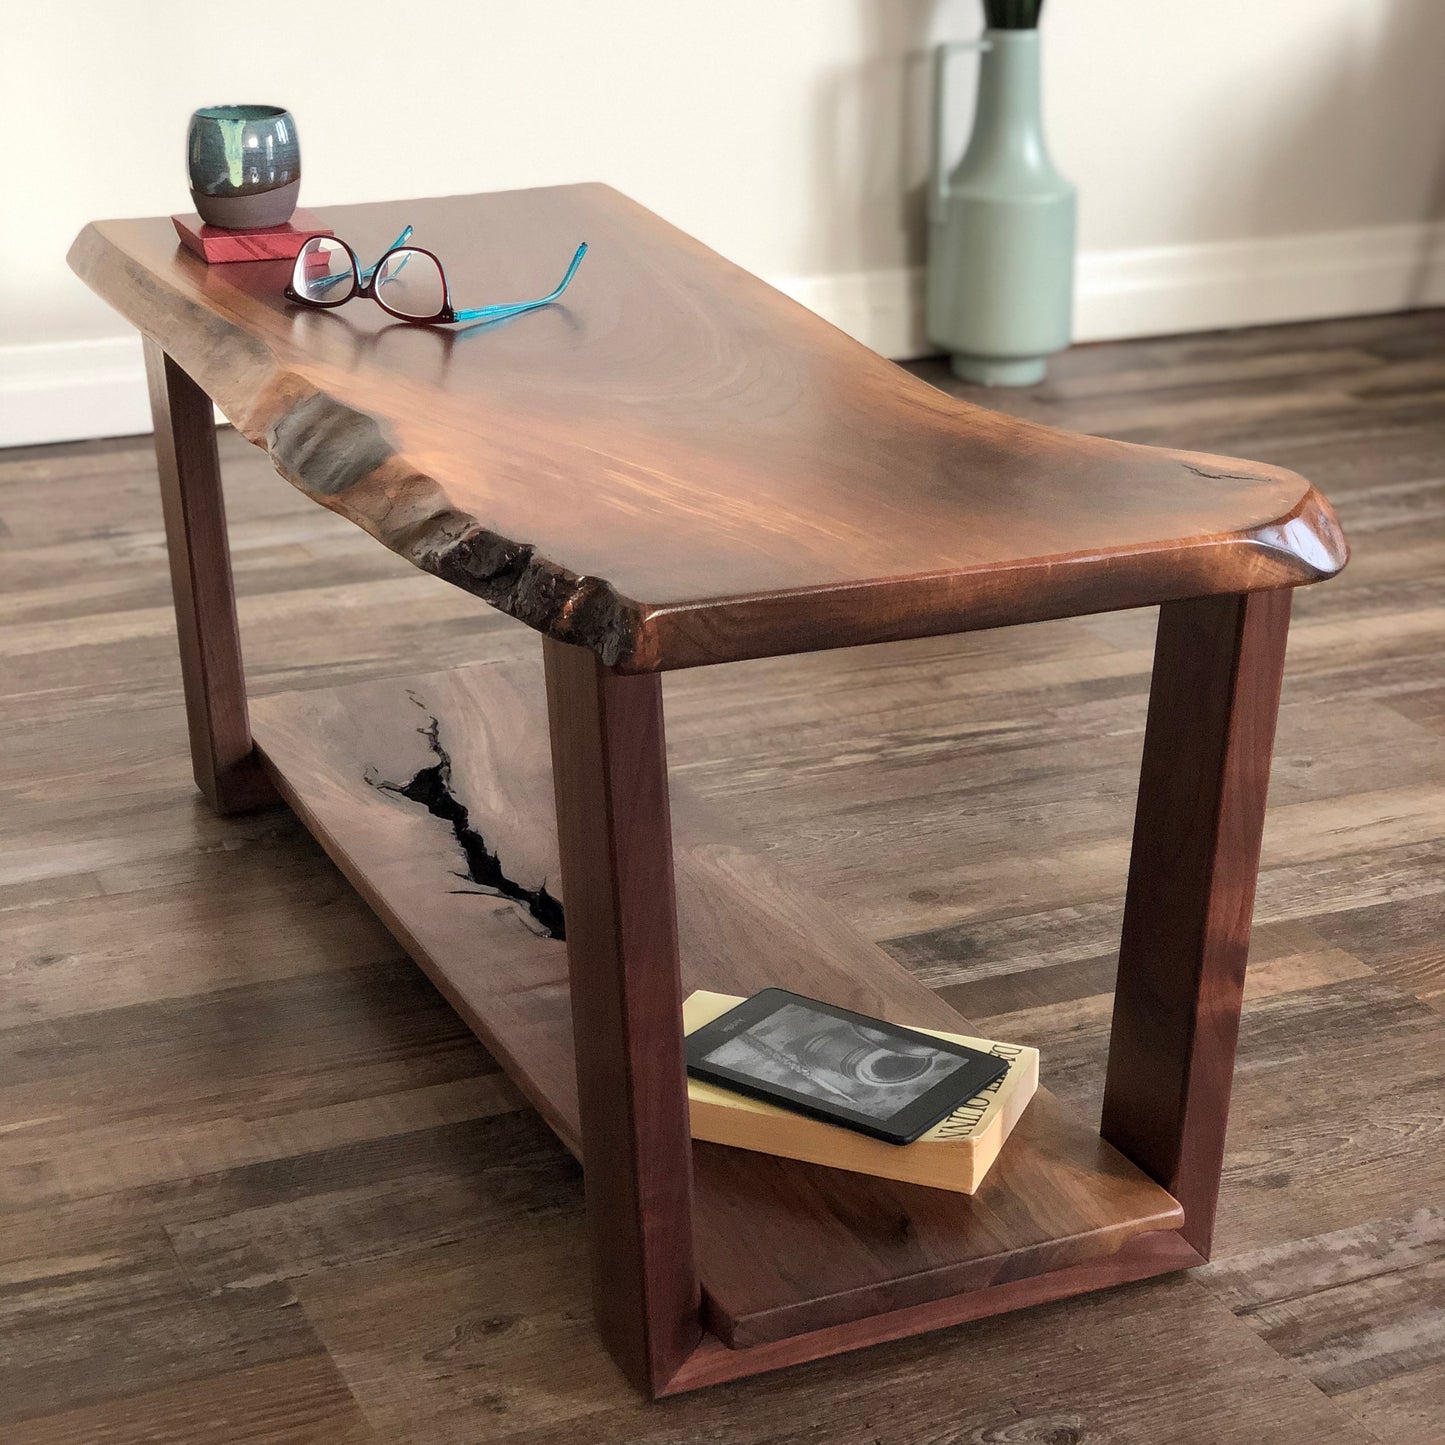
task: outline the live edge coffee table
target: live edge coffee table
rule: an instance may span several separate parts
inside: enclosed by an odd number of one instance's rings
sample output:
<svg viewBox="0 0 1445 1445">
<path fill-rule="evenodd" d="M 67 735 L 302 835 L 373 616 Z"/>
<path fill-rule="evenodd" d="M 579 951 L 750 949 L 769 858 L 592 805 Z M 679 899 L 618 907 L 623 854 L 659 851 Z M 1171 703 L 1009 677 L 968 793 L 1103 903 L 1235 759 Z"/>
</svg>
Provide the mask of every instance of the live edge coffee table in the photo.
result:
<svg viewBox="0 0 1445 1445">
<path fill-rule="evenodd" d="M 287 262 L 208 267 L 179 246 L 169 219 L 95 223 L 75 242 L 72 267 L 145 334 L 195 778 L 219 812 L 285 799 L 583 1164 L 595 1311 L 606 1345 L 639 1389 L 668 1394 L 1200 1263 L 1210 1248 L 1291 591 L 1339 570 L 1347 549 L 1328 504 L 1299 476 L 1267 466 L 1062 433 L 974 408 L 929 388 L 609 188 L 588 185 L 328 210 L 323 219 L 369 261 L 408 223 L 444 261 L 460 305 L 543 292 L 581 239 L 593 248 L 563 304 L 459 336 L 396 323 L 365 300 L 323 315 L 286 306 Z M 666 670 L 1159 605 L 1159 621 L 1102 1119 L 1097 1128 L 1040 1090 L 979 1193 L 970 1198 L 690 1141 L 679 1021 L 683 991 L 785 987 L 904 1023 L 964 1031 L 964 1020 L 890 958 L 787 883 L 667 780 L 660 677 Z M 541 666 L 500 663 L 246 702 L 210 402 L 296 486 L 426 571 L 521 620 L 541 634 Z"/>
</svg>

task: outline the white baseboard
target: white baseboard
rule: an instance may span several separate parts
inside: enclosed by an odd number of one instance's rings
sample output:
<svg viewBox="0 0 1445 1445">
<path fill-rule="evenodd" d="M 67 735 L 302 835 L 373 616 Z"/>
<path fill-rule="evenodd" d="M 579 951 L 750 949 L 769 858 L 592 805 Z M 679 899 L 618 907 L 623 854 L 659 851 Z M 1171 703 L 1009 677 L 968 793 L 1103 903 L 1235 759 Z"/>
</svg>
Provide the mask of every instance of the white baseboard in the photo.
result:
<svg viewBox="0 0 1445 1445">
<path fill-rule="evenodd" d="M 1445 225 L 1438 222 L 1303 236 L 1087 253 L 1078 258 L 1074 339 L 1094 341 L 1383 312 L 1445 304 Z M 150 430 L 141 346 L 133 337 L 0 346 L 0 447 L 144 433 Z M 922 271 L 902 268 L 776 281 L 779 288 L 881 354 L 900 360 L 931 354 L 922 326 Z"/>
<path fill-rule="evenodd" d="M 1081 254 L 1076 275 L 1075 341 L 1086 342 L 1395 311 L 1445 303 L 1445 224 L 1420 224 L 1337 233 Z M 897 360 L 934 354 L 923 330 L 923 275 L 921 267 L 795 279 L 774 284 L 868 346 Z"/>
<path fill-rule="evenodd" d="M 141 340 L 137 335 L 0 347 L 0 446 L 5 447 L 148 433 L 151 427 Z"/>
<path fill-rule="evenodd" d="M 1084 254 L 1077 273 L 1076 338 L 1083 342 L 1388 312 L 1445 304 L 1445 224 L 1424 223 L 1345 232 Z"/>
</svg>

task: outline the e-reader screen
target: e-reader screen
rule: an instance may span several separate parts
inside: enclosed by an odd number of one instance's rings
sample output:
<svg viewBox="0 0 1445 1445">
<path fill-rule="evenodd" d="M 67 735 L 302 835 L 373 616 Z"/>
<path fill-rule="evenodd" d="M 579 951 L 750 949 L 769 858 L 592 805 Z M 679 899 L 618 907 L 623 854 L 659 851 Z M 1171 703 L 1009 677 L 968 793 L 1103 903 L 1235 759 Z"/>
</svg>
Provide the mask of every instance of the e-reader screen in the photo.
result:
<svg viewBox="0 0 1445 1445">
<path fill-rule="evenodd" d="M 1007 1066 L 995 1056 L 778 990 L 765 990 L 688 1037 L 688 1068 L 698 1076 L 889 1138 L 913 1137 L 998 1078 Z"/>
</svg>

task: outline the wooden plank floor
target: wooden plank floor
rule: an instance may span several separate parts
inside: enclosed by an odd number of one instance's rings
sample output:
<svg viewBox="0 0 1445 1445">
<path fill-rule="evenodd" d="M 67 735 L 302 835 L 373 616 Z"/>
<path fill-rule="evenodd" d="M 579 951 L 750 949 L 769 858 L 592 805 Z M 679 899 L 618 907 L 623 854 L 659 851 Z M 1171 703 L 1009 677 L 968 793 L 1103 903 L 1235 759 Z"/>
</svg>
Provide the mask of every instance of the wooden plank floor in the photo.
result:
<svg viewBox="0 0 1445 1445">
<path fill-rule="evenodd" d="M 1036 393 L 983 397 L 1020 414 L 1114 436 L 1261 458 L 1301 470 L 1333 497 L 1356 551 L 1342 580 L 1298 596 L 1215 1263 L 1191 1275 L 1149 1282 L 645 1407 L 597 1348 L 589 1323 L 577 1169 L 294 821 L 279 811 L 222 823 L 191 790 L 153 464 L 146 438 L 0 454 L 0 1440 L 47 1442 L 725 1442 L 734 1445 L 1080 1442 L 1437 1445 L 1445 1433 L 1445 312 L 1082 348 Z M 1041 1045 L 1050 1087 L 1096 1112 L 1153 619 L 1132 613 L 670 677 L 672 764 L 857 925 L 995 1035 Z M 401 562 L 273 477 L 262 456 L 222 436 L 248 664 L 259 692 L 526 654 L 533 635 Z"/>
</svg>

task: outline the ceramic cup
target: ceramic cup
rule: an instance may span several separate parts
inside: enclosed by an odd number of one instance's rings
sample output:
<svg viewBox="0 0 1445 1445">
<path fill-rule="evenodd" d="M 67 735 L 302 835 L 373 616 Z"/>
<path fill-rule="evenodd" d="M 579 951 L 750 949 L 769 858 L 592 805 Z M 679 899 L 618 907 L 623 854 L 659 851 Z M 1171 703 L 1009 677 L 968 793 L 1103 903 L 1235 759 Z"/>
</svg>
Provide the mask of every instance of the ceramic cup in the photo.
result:
<svg viewBox="0 0 1445 1445">
<path fill-rule="evenodd" d="M 204 223 L 220 228 L 242 230 L 281 225 L 289 220 L 296 207 L 300 181 L 300 155 L 294 118 L 284 108 L 265 105 L 229 105 L 200 108 L 192 116 L 188 132 L 187 157 L 192 199 Z"/>
</svg>

